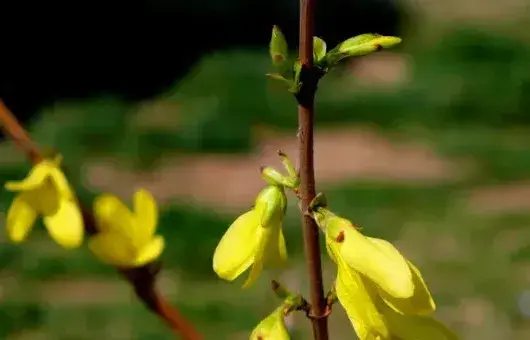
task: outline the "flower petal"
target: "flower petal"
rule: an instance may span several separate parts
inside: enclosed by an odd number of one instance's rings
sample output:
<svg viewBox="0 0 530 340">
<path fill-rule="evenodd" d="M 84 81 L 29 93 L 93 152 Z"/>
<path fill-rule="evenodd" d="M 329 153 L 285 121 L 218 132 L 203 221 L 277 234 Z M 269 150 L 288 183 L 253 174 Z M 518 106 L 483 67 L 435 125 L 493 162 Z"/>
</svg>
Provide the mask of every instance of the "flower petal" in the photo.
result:
<svg viewBox="0 0 530 340">
<path fill-rule="evenodd" d="M 26 178 L 20 181 L 10 181 L 5 183 L 5 188 L 10 191 L 27 191 L 36 189 L 41 186 L 48 177 L 53 169 L 53 164 L 47 161 L 42 161 L 33 167 L 28 174 Z"/>
<path fill-rule="evenodd" d="M 217 275 L 225 280 L 232 281 L 248 269 L 254 260 L 254 256 L 258 247 L 258 243 L 260 238 L 262 229 L 259 224 L 259 216 L 254 210 L 250 210 L 237 218 L 228 229 L 221 239 L 214 253 L 213 260 L 213 268 Z"/>
<path fill-rule="evenodd" d="M 274 237 L 275 231 L 279 227 L 275 226 L 271 226 L 266 229 L 261 226 L 257 228 L 261 230 L 259 238 L 259 242 L 256 250 L 254 256 L 254 260 L 248 277 L 243 286 L 244 289 L 250 287 L 259 276 L 262 270 L 267 259 L 268 254 L 271 250 L 272 246 L 271 244 L 276 243 L 278 239 Z"/>
<path fill-rule="evenodd" d="M 285 240 L 281 224 L 276 224 L 275 226 L 271 226 L 272 230 L 271 236 L 271 241 L 267 243 L 267 248 L 265 251 L 265 265 L 269 267 L 276 268 L 282 267 L 285 263 L 288 257 L 288 254 Z"/>
<path fill-rule="evenodd" d="M 109 194 L 104 194 L 96 197 L 94 204 L 94 212 L 98 226 L 98 230 L 103 231 L 110 231 L 123 233 L 125 235 L 131 235 L 133 224 L 133 215 L 124 203 L 116 196 Z"/>
<path fill-rule="evenodd" d="M 53 185 L 55 189 L 63 198 L 70 199 L 74 199 L 75 196 L 71 187 L 66 177 L 62 171 L 59 167 L 54 167 L 50 172 L 50 181 Z"/>
<path fill-rule="evenodd" d="M 414 292 L 414 288 L 411 271 L 405 259 L 393 245 L 386 241 L 382 240 L 374 242 L 369 238 L 361 234 L 348 220 L 338 217 L 329 220 L 326 231 L 329 237 L 337 243 L 340 250 L 339 253 L 347 264 L 374 282 L 382 289 L 386 291 L 392 296 L 400 298 L 408 298 L 412 296 Z M 341 232 L 344 239 L 338 241 L 337 239 Z"/>
<path fill-rule="evenodd" d="M 50 235 L 57 243 L 65 248 L 77 248 L 82 244 L 84 231 L 84 225 L 81 213 L 78 204 L 74 201 L 63 199 L 59 201 L 59 207 L 55 214 L 43 216 L 44 224 Z"/>
<path fill-rule="evenodd" d="M 381 309 L 385 316 L 392 335 L 403 340 L 421 340 L 425 339 L 432 340 L 457 340 L 458 338 L 456 334 L 439 321 L 429 316 L 407 315 L 398 314 L 389 307 L 383 306 Z"/>
<path fill-rule="evenodd" d="M 37 212 L 43 215 L 51 215 L 56 214 L 59 208 L 60 198 L 57 191 L 51 182 L 47 180 L 38 188 L 34 190 L 27 192 L 29 196 L 34 207 L 36 208 Z"/>
<path fill-rule="evenodd" d="M 290 338 L 289 334 L 285 325 L 284 306 L 280 306 L 272 313 L 263 320 L 255 327 L 250 336 L 250 340 L 289 340 Z"/>
<path fill-rule="evenodd" d="M 138 239 L 138 242 L 146 242 L 155 234 L 158 216 L 158 208 L 155 200 L 149 191 L 140 188 L 134 195 L 133 200 L 134 214 L 136 218 L 136 223 L 135 240 Z"/>
<path fill-rule="evenodd" d="M 129 240 L 123 237 L 122 233 L 110 232 L 101 232 L 91 237 L 88 242 L 88 247 L 99 260 L 107 264 L 125 268 L 134 266 L 136 252 Z"/>
<path fill-rule="evenodd" d="M 436 310 L 436 306 L 431 294 L 419 270 L 409 261 L 407 261 L 413 275 L 414 289 L 414 294 L 411 298 L 403 299 L 395 298 L 384 291 L 380 289 L 380 294 L 382 298 L 387 304 L 389 306 L 397 312 L 406 315 L 427 315 L 432 313 Z"/>
<path fill-rule="evenodd" d="M 27 193 L 23 193 L 16 196 L 8 210 L 7 215 L 7 235 L 12 242 L 19 243 L 25 240 L 31 229 L 37 217 L 37 213 L 32 205 Z"/>
<path fill-rule="evenodd" d="M 155 236 L 149 243 L 140 250 L 134 262 L 135 267 L 140 267 L 145 265 L 153 261 L 159 257 L 163 251 L 165 244 L 164 238 L 161 236 Z"/>
<path fill-rule="evenodd" d="M 339 301 L 345 310 L 352 324 L 359 339 L 387 339 L 390 335 L 385 322 L 384 316 L 379 313 L 374 304 L 373 299 L 364 282 L 359 274 L 351 270 L 346 264 L 339 262 L 336 284 L 336 293 Z"/>
</svg>

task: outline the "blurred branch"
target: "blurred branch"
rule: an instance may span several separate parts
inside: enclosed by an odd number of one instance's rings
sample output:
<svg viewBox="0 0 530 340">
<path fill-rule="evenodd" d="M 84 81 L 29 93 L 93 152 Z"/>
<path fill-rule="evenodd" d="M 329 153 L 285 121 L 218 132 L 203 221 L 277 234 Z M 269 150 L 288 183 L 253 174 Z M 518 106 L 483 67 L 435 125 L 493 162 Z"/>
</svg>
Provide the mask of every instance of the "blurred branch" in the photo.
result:
<svg viewBox="0 0 530 340">
<path fill-rule="evenodd" d="M 156 277 L 160 269 L 160 263 L 153 263 L 143 267 L 128 269 L 117 268 L 118 272 L 130 283 L 139 299 L 154 313 L 164 320 L 171 330 L 177 335 L 186 340 L 202 340 L 203 338 L 187 320 L 179 313 L 178 309 L 170 304 L 160 293 L 156 286 Z M 0 98 L 0 124 L 5 132 L 26 155 L 34 165 L 45 158 L 37 145 L 30 137 L 26 130 L 20 125 L 16 118 L 6 106 L 4 102 Z M 89 235 L 93 235 L 97 233 L 94 217 L 90 210 L 85 207 L 81 207 L 86 231 Z"/>
<path fill-rule="evenodd" d="M 300 183 L 299 196 L 301 200 L 302 211 L 306 211 L 315 196 L 314 159 L 314 101 L 319 77 L 314 66 L 313 53 L 314 24 L 316 8 L 316 0 L 300 0 L 300 31 L 299 56 L 302 66 L 300 77 L 301 88 L 296 97 L 298 102 Z M 306 261 L 308 268 L 311 293 L 311 299 L 312 311 L 308 316 L 312 321 L 314 340 L 329 340 L 328 330 L 326 301 L 323 290 L 322 267 L 320 254 L 319 231 L 315 221 L 304 213 L 302 217 Z"/>
</svg>

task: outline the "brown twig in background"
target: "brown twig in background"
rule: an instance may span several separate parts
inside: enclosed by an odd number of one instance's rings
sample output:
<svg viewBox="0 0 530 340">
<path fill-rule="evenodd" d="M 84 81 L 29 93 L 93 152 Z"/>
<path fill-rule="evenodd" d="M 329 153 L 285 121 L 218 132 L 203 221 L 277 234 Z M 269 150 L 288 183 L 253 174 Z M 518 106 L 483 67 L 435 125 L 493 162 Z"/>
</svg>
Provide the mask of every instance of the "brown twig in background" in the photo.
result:
<svg viewBox="0 0 530 340">
<path fill-rule="evenodd" d="M 202 340 L 203 338 L 193 326 L 179 312 L 177 308 L 168 303 L 156 288 L 156 276 L 160 268 L 159 264 L 155 263 L 140 268 L 124 269 L 116 268 L 129 283 L 130 283 L 139 299 L 154 313 L 164 320 L 171 330 L 180 337 L 185 340 Z M 29 135 L 6 106 L 4 102 L 0 99 L 0 124 L 5 132 L 27 156 L 33 164 L 37 163 L 44 158 L 36 143 L 31 139 Z M 86 207 L 82 207 L 83 216 L 86 232 L 90 235 L 97 233 L 96 225 L 93 214 Z"/>
<path fill-rule="evenodd" d="M 316 0 L 300 0 L 300 30 L 299 57 L 302 64 L 302 71 L 300 75 L 301 88 L 297 96 L 298 103 L 299 137 L 300 194 L 303 211 L 306 211 L 315 195 L 313 136 L 314 120 L 314 100 L 319 77 L 313 65 L 313 43 Z M 305 253 L 309 274 L 312 310 L 309 316 L 312 322 L 314 338 L 318 340 L 329 340 L 328 332 L 326 300 L 323 292 L 322 271 L 319 240 L 319 229 L 314 220 L 306 214 L 302 215 Z"/>
</svg>

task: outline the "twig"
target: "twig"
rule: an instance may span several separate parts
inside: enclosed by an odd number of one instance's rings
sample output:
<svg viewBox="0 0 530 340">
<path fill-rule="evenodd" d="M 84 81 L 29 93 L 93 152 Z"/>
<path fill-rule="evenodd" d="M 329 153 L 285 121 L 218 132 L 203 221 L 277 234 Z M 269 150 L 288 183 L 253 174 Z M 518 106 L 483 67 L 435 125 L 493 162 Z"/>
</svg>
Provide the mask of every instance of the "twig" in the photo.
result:
<svg viewBox="0 0 530 340">
<path fill-rule="evenodd" d="M 313 65 L 313 51 L 314 19 L 316 4 L 316 0 L 300 0 L 300 32 L 299 57 L 302 64 L 302 71 L 300 77 L 302 85 L 300 91 L 297 95 L 299 123 L 299 155 L 300 177 L 300 192 L 302 207 L 304 211 L 308 209 L 310 203 L 315 196 L 314 161 L 313 148 L 314 102 L 318 79 L 317 73 Z M 315 340 L 329 340 L 328 332 L 326 302 L 323 290 L 321 257 L 320 259 L 319 230 L 314 220 L 310 216 L 302 215 L 305 253 L 309 274 L 311 294 L 312 315 L 309 315 L 312 322 L 314 336 Z"/>
<path fill-rule="evenodd" d="M 116 268 L 120 273 L 132 286 L 137 296 L 150 310 L 161 318 L 175 334 L 185 340 L 202 340 L 203 338 L 187 320 L 181 315 L 176 307 L 171 306 L 156 288 L 156 276 L 160 268 L 159 262 L 138 268 L 126 269 Z M 0 124 L 5 132 L 27 156 L 33 164 L 38 163 L 44 158 L 37 145 L 30 137 L 1 99 L 0 100 Z M 81 207 L 86 231 L 90 235 L 97 233 L 96 225 L 93 214 L 85 207 Z"/>
</svg>

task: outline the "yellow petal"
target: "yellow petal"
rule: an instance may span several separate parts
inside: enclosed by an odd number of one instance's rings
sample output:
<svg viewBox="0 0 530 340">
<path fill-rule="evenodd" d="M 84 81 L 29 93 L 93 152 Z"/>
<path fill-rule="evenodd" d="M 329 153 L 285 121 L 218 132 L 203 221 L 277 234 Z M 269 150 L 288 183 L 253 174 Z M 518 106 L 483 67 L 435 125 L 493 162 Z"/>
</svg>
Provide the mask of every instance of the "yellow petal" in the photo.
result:
<svg viewBox="0 0 530 340">
<path fill-rule="evenodd" d="M 59 208 L 53 215 L 45 215 L 43 219 L 45 227 L 46 227 L 50 235 L 57 243 L 65 248 L 77 248 L 82 244 L 84 231 L 84 225 L 81 213 L 79 207 L 75 201 L 63 199 L 59 203 Z"/>
<path fill-rule="evenodd" d="M 94 212 L 98 226 L 98 230 L 103 231 L 110 231 L 123 233 L 125 235 L 131 235 L 133 228 L 133 216 L 131 212 L 118 197 L 108 194 L 104 194 L 96 197 L 94 204 Z"/>
<path fill-rule="evenodd" d="M 385 316 L 392 335 L 402 340 L 457 340 L 458 338 L 456 334 L 440 322 L 433 318 L 428 316 L 406 315 L 399 314 L 384 305 L 381 310 Z"/>
<path fill-rule="evenodd" d="M 37 212 L 43 215 L 51 215 L 56 214 L 59 208 L 60 201 L 60 197 L 58 192 L 50 181 L 46 181 L 43 185 L 36 189 L 28 192 L 27 193 L 30 197 L 32 204 L 36 208 Z"/>
<path fill-rule="evenodd" d="M 282 305 L 258 324 L 251 334 L 250 340 L 289 340 L 290 337 L 285 324 L 284 315 L 283 311 L 284 307 Z"/>
<path fill-rule="evenodd" d="M 7 215 L 7 234 L 10 240 L 17 243 L 24 241 L 31 229 L 37 217 L 37 213 L 31 204 L 27 193 L 23 193 L 16 196 L 8 210 Z"/>
<path fill-rule="evenodd" d="M 436 310 L 436 306 L 431 294 L 418 268 L 409 261 L 407 261 L 413 275 L 414 289 L 414 294 L 412 297 L 405 299 L 401 299 L 393 297 L 381 289 L 380 294 L 383 300 L 394 310 L 399 313 L 407 315 L 427 315 L 432 313 Z"/>
<path fill-rule="evenodd" d="M 50 171 L 50 180 L 60 196 L 66 199 L 74 199 L 75 196 L 71 187 L 67 179 L 64 174 L 60 168 L 56 167 Z"/>
<path fill-rule="evenodd" d="M 262 230 L 259 224 L 259 216 L 253 209 L 238 217 L 228 229 L 221 239 L 214 253 L 213 260 L 213 268 L 217 275 L 225 280 L 232 281 L 248 269 L 254 260 L 254 256 L 257 250 Z"/>
<path fill-rule="evenodd" d="M 53 165 L 47 161 L 42 161 L 31 169 L 26 178 L 21 181 L 10 181 L 5 184 L 5 188 L 10 191 L 27 191 L 36 189 L 41 186 L 48 177 L 53 169 Z"/>
<path fill-rule="evenodd" d="M 163 251 L 165 244 L 163 236 L 155 236 L 150 242 L 139 251 L 137 256 L 134 262 L 135 267 L 143 266 L 153 261 L 159 257 Z"/>
<path fill-rule="evenodd" d="M 156 230 L 158 211 L 156 202 L 151 193 L 146 190 L 140 189 L 134 195 L 133 201 L 134 213 L 136 220 L 135 240 L 139 242 L 147 242 L 154 234 Z"/>
<path fill-rule="evenodd" d="M 130 242 L 119 233 L 113 232 L 101 232 L 91 237 L 88 242 L 88 246 L 94 255 L 103 262 L 110 265 L 121 267 L 132 267 L 136 259 L 136 253 L 134 248 Z"/>
<path fill-rule="evenodd" d="M 345 310 L 352 324 L 359 339 L 363 340 L 374 339 L 379 339 L 383 340 L 389 338 L 389 333 L 383 315 L 380 314 L 374 303 L 372 294 L 368 289 L 360 275 L 354 271 L 337 255 L 333 245 L 329 249 L 333 252 L 333 257 L 337 259 L 338 263 L 338 270 L 336 284 L 336 293 L 340 303 Z"/>
<path fill-rule="evenodd" d="M 285 240 L 281 224 L 276 224 L 275 226 L 271 226 L 273 229 L 271 235 L 271 241 L 267 243 L 267 248 L 265 251 L 265 263 L 264 263 L 267 267 L 276 268 L 282 267 L 285 263 L 288 257 L 287 249 Z"/>
<path fill-rule="evenodd" d="M 363 235 L 346 219 L 336 217 L 329 220 L 327 225 L 326 234 L 338 244 L 339 254 L 349 266 L 363 274 L 392 296 L 399 298 L 408 298 L 412 296 L 414 292 L 414 288 L 411 271 L 405 259 L 396 248 L 386 241 L 380 240 L 374 243 L 371 239 Z M 336 241 L 340 233 L 343 233 L 341 242 Z"/>
<path fill-rule="evenodd" d="M 247 288 L 251 286 L 256 280 L 259 276 L 263 269 L 264 265 L 267 260 L 267 257 L 270 253 L 274 243 L 279 239 L 275 237 L 275 231 L 279 227 L 271 226 L 267 228 L 264 228 L 260 226 L 261 232 L 258 245 L 256 250 L 254 254 L 254 260 L 250 272 L 246 281 L 243 285 L 243 288 Z"/>
</svg>

